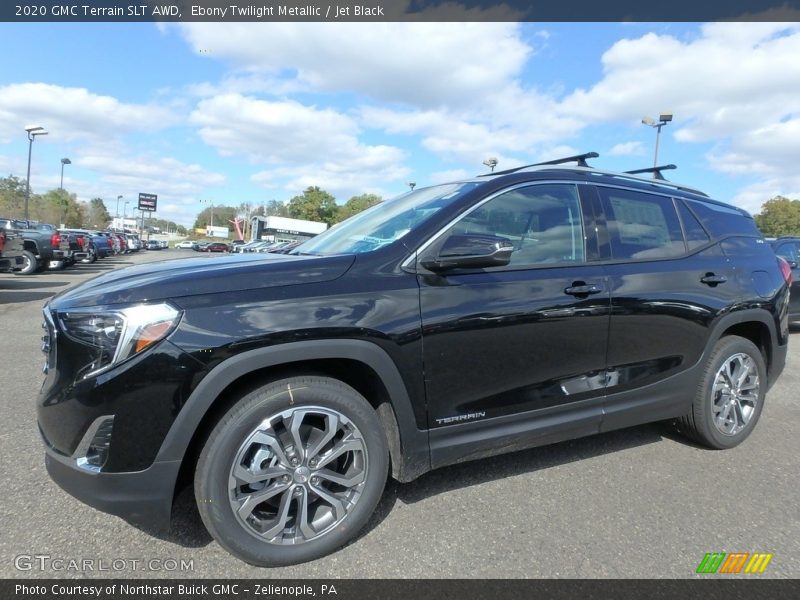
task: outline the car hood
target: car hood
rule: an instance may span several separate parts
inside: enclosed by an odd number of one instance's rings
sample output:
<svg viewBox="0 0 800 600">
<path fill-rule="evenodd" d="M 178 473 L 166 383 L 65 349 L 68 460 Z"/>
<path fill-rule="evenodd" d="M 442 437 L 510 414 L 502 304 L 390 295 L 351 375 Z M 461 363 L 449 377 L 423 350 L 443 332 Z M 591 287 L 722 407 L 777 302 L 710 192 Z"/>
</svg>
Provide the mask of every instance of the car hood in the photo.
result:
<svg viewBox="0 0 800 600">
<path fill-rule="evenodd" d="M 182 259 L 143 264 L 117 270 L 98 276 L 59 294 L 50 301 L 51 308 L 61 310 L 71 308 L 147 302 L 207 294 L 224 293 L 273 287 L 330 281 L 343 275 L 354 262 L 354 255 L 321 257 L 274 254 L 247 254 L 222 257 Z"/>
</svg>

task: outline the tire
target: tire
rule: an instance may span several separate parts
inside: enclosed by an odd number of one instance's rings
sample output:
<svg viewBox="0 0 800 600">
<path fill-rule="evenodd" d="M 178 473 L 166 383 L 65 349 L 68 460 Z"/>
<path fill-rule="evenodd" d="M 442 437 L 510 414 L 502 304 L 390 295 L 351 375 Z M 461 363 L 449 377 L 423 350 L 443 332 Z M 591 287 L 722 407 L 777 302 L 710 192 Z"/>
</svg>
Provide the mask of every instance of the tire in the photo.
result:
<svg viewBox="0 0 800 600">
<path fill-rule="evenodd" d="M 90 250 L 87 258 L 80 260 L 84 264 L 90 264 L 95 263 L 98 257 L 96 251 Z"/>
<path fill-rule="evenodd" d="M 33 253 L 27 250 L 23 250 L 22 254 L 23 258 L 23 265 L 20 269 L 14 272 L 20 275 L 28 275 L 33 274 L 39 270 L 39 265 L 38 261 Z"/>
<path fill-rule="evenodd" d="M 744 441 L 755 428 L 763 408 L 767 384 L 766 366 L 762 353 L 750 340 L 737 336 L 726 336 L 718 341 L 707 361 L 695 397 L 691 411 L 679 420 L 678 425 L 682 432 L 694 441 L 713 449 L 726 449 L 735 447 Z"/>
<path fill-rule="evenodd" d="M 381 497 L 387 476 L 389 462 L 388 449 L 376 411 L 355 389 L 335 379 L 315 376 L 302 376 L 275 381 L 245 395 L 219 420 L 210 434 L 200 454 L 195 473 L 195 496 L 201 517 L 208 531 L 221 546 L 240 559 L 257 566 L 282 566 L 306 562 L 329 554 L 353 539 L 369 520 Z M 293 422 L 298 425 L 298 438 L 291 434 Z M 306 518 L 302 519 L 304 505 Z"/>
</svg>

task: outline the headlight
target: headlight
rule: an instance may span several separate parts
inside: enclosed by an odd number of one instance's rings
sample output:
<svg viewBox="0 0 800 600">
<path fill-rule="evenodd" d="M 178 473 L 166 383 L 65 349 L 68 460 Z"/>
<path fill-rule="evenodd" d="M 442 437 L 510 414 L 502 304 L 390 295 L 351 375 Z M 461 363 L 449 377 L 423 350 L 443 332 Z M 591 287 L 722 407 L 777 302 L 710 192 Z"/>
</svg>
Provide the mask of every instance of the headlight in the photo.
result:
<svg viewBox="0 0 800 600">
<path fill-rule="evenodd" d="M 59 314 L 59 319 L 62 329 L 67 336 L 94 349 L 92 362 L 80 373 L 83 378 L 95 375 L 141 352 L 167 336 L 179 322 L 180 312 L 168 304 L 156 305 L 141 305 L 107 311 L 100 309 L 79 309 L 67 311 Z"/>
</svg>

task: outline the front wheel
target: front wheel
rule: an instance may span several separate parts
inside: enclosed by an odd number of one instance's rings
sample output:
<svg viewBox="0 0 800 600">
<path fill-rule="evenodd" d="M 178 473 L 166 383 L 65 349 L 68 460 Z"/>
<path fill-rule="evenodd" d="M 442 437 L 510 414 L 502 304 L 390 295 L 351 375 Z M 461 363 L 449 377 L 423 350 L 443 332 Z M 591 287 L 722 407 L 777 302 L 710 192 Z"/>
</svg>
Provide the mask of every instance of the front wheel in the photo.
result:
<svg viewBox="0 0 800 600">
<path fill-rule="evenodd" d="M 353 539 L 368 521 L 381 497 L 388 472 L 388 450 L 376 412 L 363 396 L 346 384 L 331 378 L 306 376 L 284 379 L 264 386 L 242 397 L 215 426 L 201 452 L 195 474 L 195 495 L 202 520 L 213 537 L 229 552 L 251 564 L 261 566 L 279 566 L 301 563 L 329 554 Z"/>
<path fill-rule="evenodd" d="M 717 343 L 708 359 L 690 412 L 678 421 L 679 428 L 689 437 L 702 444 L 715 449 L 725 449 L 735 447 L 746 439 L 755 427 L 763 408 L 767 384 L 766 366 L 762 353 L 750 340 L 737 336 L 726 336 Z"/>
</svg>

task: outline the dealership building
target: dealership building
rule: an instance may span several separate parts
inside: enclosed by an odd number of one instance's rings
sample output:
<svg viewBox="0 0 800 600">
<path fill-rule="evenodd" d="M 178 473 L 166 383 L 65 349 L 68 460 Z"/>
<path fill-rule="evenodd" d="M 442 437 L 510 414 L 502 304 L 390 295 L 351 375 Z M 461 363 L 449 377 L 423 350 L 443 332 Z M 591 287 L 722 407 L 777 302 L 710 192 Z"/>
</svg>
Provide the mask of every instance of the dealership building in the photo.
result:
<svg viewBox="0 0 800 600">
<path fill-rule="evenodd" d="M 327 223 L 318 222 L 275 216 L 256 216 L 251 219 L 251 241 L 261 240 L 272 242 L 281 242 L 304 241 L 311 238 L 327 229 Z"/>
</svg>

